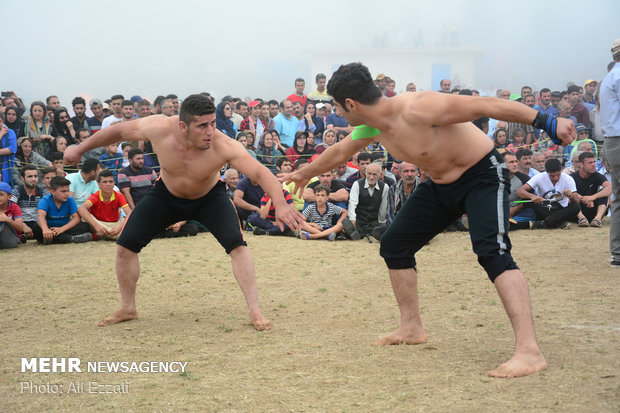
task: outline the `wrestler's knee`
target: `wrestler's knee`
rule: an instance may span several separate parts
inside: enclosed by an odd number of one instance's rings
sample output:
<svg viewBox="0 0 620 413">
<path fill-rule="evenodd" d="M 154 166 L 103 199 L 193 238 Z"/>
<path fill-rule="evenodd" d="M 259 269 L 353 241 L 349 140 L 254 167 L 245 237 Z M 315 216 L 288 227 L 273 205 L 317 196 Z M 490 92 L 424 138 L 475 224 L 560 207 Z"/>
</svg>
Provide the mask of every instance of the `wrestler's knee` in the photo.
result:
<svg viewBox="0 0 620 413">
<path fill-rule="evenodd" d="M 380 254 L 389 269 L 403 269 L 415 267 L 415 259 L 413 250 L 402 243 L 397 241 L 390 230 L 390 228 L 388 228 L 381 237 Z"/>
<path fill-rule="evenodd" d="M 508 270 L 514 270 L 519 268 L 515 262 L 510 254 L 492 255 L 478 257 L 478 261 L 481 266 L 485 269 L 490 280 L 494 282 L 497 276 Z"/>
</svg>

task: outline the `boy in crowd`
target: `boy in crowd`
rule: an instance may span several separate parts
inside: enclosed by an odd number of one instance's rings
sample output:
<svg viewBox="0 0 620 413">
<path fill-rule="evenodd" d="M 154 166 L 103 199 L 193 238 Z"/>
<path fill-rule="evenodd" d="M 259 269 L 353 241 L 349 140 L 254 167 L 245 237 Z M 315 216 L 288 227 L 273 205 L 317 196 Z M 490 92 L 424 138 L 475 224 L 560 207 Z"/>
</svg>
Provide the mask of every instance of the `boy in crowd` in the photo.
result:
<svg viewBox="0 0 620 413">
<path fill-rule="evenodd" d="M 314 192 L 316 203 L 309 205 L 303 212 L 306 222 L 302 224 L 299 237 L 304 240 L 326 238 L 330 241 L 335 241 L 337 233 L 343 230 L 342 221 L 346 218 L 348 214 L 347 210 L 342 208 L 327 201 L 330 193 L 330 189 L 327 185 L 319 184 L 314 188 Z M 340 217 L 335 225 L 332 225 L 333 217 L 339 215 Z"/>
<path fill-rule="evenodd" d="M 118 145 L 115 143 L 106 146 L 106 153 L 105 153 L 99 157 L 99 162 L 103 164 L 105 168 L 113 172 L 113 177 L 115 182 L 117 182 L 118 171 L 123 168 L 123 154 L 118 151 Z"/>
<path fill-rule="evenodd" d="M 10 185 L 4 182 L 0 182 L 0 249 L 15 248 L 20 245 L 20 236 L 23 226 L 23 220 L 21 211 L 18 205 L 10 201 L 12 195 L 12 191 Z"/>
<path fill-rule="evenodd" d="M 129 217 L 131 210 L 125 198 L 120 192 L 114 191 L 114 175 L 112 171 L 108 170 L 102 170 L 97 177 L 97 182 L 99 187 L 99 191 L 93 194 L 78 208 L 78 212 L 81 218 L 90 225 L 91 230 L 96 234 L 99 239 L 113 240 L 117 240 L 123 227 L 123 221 L 119 221 L 120 216 L 119 211 L 119 207 Z"/>
<path fill-rule="evenodd" d="M 74 199 L 69 196 L 70 188 L 70 181 L 63 177 L 57 177 L 51 179 L 50 185 L 51 189 L 51 194 L 47 195 L 40 200 L 38 207 L 37 225 L 33 228 L 34 236 L 40 243 L 49 244 L 53 242 L 60 243 L 78 243 L 90 241 L 92 237 L 90 230 L 89 224 L 81 221 L 77 211 L 77 206 Z"/>
<path fill-rule="evenodd" d="M 52 166 L 44 168 L 41 172 L 42 174 L 41 185 L 41 189 L 44 189 L 46 193 L 43 195 L 47 195 L 47 193 L 51 193 L 51 189 L 50 184 L 52 178 L 56 176 L 57 176 L 57 170 Z M 38 201 L 37 204 L 38 206 Z"/>
<path fill-rule="evenodd" d="M 253 231 L 254 235 L 286 235 L 293 232 L 285 225 L 283 232 L 277 224 L 276 226 L 276 215 L 275 208 L 272 204 L 271 199 L 267 193 L 265 193 L 260 200 L 260 207 L 259 212 L 251 215 L 248 219 L 248 223 L 254 226 Z M 282 189 L 285 200 L 289 205 L 293 204 L 293 200 L 290 193 L 286 190 Z"/>
</svg>

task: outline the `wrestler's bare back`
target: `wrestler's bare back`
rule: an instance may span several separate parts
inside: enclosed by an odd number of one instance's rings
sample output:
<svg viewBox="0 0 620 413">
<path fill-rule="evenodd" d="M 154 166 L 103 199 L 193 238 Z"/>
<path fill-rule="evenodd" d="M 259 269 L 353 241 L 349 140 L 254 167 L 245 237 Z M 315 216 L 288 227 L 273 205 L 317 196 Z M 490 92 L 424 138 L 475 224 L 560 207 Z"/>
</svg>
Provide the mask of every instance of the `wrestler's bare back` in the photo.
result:
<svg viewBox="0 0 620 413">
<path fill-rule="evenodd" d="M 377 139 L 396 159 L 413 163 L 430 175 L 435 183 L 446 184 L 454 182 L 468 169 L 475 164 L 493 149 L 493 143 L 486 135 L 470 122 L 459 123 L 440 126 L 435 126 L 429 123 L 424 117 L 425 107 L 417 108 L 418 104 L 427 106 L 422 98 L 425 94 L 417 93 L 409 93 L 385 100 L 381 103 L 386 104 L 385 112 L 391 114 L 388 128 L 381 129 L 382 133 Z"/>
<path fill-rule="evenodd" d="M 219 180 L 221 167 L 236 155 L 242 155 L 246 153 L 242 146 L 216 129 L 210 139 L 209 147 L 205 149 L 198 148 L 178 127 L 178 116 L 168 117 L 145 125 L 144 137 L 152 142 L 154 151 L 158 157 L 161 168 L 161 178 L 170 192 L 177 197 L 192 199 L 200 198 L 210 191 Z"/>
</svg>

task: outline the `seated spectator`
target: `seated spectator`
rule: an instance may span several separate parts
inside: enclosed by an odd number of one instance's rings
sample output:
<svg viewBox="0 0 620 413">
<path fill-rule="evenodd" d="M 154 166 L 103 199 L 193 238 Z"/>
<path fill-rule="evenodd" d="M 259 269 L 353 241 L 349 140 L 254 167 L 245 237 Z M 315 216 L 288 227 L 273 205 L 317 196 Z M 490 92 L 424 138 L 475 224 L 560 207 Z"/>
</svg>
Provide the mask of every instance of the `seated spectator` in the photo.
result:
<svg viewBox="0 0 620 413">
<path fill-rule="evenodd" d="M 278 150 L 283 154 L 285 154 L 289 147 L 281 143 L 279 135 L 277 131 L 278 130 L 273 129 L 268 131 L 272 134 L 274 148 Z M 258 145 L 258 141 L 256 144 Z"/>
<path fill-rule="evenodd" d="M 338 166 L 335 170 L 335 179 L 338 179 L 344 181 L 350 176 L 358 172 L 358 169 L 357 169 L 350 167 L 345 163 L 345 164 Z"/>
<path fill-rule="evenodd" d="M 52 162 L 52 166 L 56 171 L 56 176 L 60 176 L 65 177 L 67 176 L 67 172 L 65 168 L 64 158 L 64 154 L 61 152 L 56 152 L 51 155 L 50 159 Z M 69 168 L 74 168 L 70 166 Z"/>
<path fill-rule="evenodd" d="M 575 172 L 579 172 L 580 165 L 578 161 L 580 154 L 584 152 L 578 151 L 573 153 L 572 158 L 568 161 L 566 163 L 563 172 L 566 174 L 570 175 Z"/>
<path fill-rule="evenodd" d="M 223 102 L 217 105 L 216 116 L 216 125 L 217 129 L 230 137 L 234 139 L 236 135 L 237 131 L 237 127 L 232 120 L 233 112 L 231 104 L 227 102 Z"/>
<path fill-rule="evenodd" d="M 51 193 L 50 183 L 52 178 L 56 176 L 60 176 L 64 177 L 65 174 L 58 175 L 58 171 L 53 167 L 46 167 L 39 173 L 43 176 L 40 181 L 38 187 L 45 190 L 49 193 Z M 35 212 L 36 215 L 36 209 Z M 38 205 L 38 200 L 37 203 Z"/>
<path fill-rule="evenodd" d="M 123 211 L 128 219 L 131 212 L 128 204 L 124 197 L 120 192 L 114 191 L 114 175 L 112 171 L 108 170 L 102 170 L 97 177 L 98 191 L 94 193 L 78 208 L 78 212 L 81 218 L 90 225 L 91 231 L 97 235 L 95 239 L 116 240 L 122 231 L 123 223 L 120 219 L 119 208 Z"/>
<path fill-rule="evenodd" d="M 114 143 L 106 146 L 106 153 L 105 153 L 99 157 L 99 162 L 108 170 L 112 171 L 114 178 L 115 182 L 117 182 L 118 173 L 122 168 L 122 164 L 123 156 L 121 152 L 118 152 L 118 146 Z"/>
<path fill-rule="evenodd" d="M 195 236 L 199 231 L 200 233 L 199 226 L 195 223 L 184 220 L 173 224 L 167 227 L 166 230 L 156 236 L 156 238 L 173 238 L 191 236 Z"/>
<path fill-rule="evenodd" d="M 249 145 L 248 147 L 248 143 L 247 134 L 244 132 L 239 132 L 236 137 L 236 140 L 241 144 L 242 144 L 250 156 L 252 156 L 255 160 L 257 157 L 255 152 Z"/>
<path fill-rule="evenodd" d="M 590 152 L 582 152 L 578 159 L 580 167 L 578 172 L 574 172 L 571 176 L 575 181 L 576 187 L 576 191 L 580 196 L 580 204 L 581 210 L 577 216 L 579 226 L 582 227 L 588 226 L 600 228 L 602 223 L 602 219 L 607 211 L 608 199 L 612 191 L 611 185 L 604 176 L 596 172 L 596 159 L 594 154 Z"/>
<path fill-rule="evenodd" d="M 317 144 L 315 147 L 315 153 L 320 154 L 330 147 L 334 145 L 336 142 L 336 135 L 334 130 L 332 129 L 328 129 L 324 131 L 322 139 L 322 143 Z"/>
<path fill-rule="evenodd" d="M 295 207 L 298 211 L 302 212 L 306 204 L 303 197 L 303 191 L 301 195 L 295 192 L 295 184 L 296 183 L 292 182 L 288 184 L 284 183 L 283 188 L 288 191 L 291 195 Z M 278 159 L 277 165 L 278 169 L 278 174 L 283 173 L 290 173 L 293 169 L 289 159 L 287 157 L 283 157 Z M 295 164 L 295 170 L 297 170 L 308 165 L 308 160 L 305 158 L 298 158 Z M 317 178 L 315 177 L 310 180 L 308 185 L 305 187 L 307 188 L 309 184 L 317 180 Z"/>
<path fill-rule="evenodd" d="M 256 213 L 257 215 L 260 211 L 260 203 L 264 193 L 264 191 L 257 182 L 252 181 L 249 177 L 245 177 L 240 179 L 234 192 L 233 201 L 236 207 L 238 216 L 241 222 L 245 221 L 247 222 L 249 216 Z"/>
<path fill-rule="evenodd" d="M 551 158 L 545 164 L 546 172 L 536 175 L 518 189 L 516 194 L 522 199 L 532 201 L 532 207 L 536 213 L 536 221 L 530 222 L 530 229 L 549 228 L 555 228 L 568 229 L 570 225 L 569 222 L 576 218 L 580 210 L 578 202 L 579 196 L 576 192 L 575 182 L 571 176 L 562 173 L 561 162 L 557 159 Z M 531 193 L 533 189 L 536 193 Z"/>
<path fill-rule="evenodd" d="M 57 153 L 59 153 L 63 154 L 66 149 L 68 145 L 68 141 L 64 136 L 60 136 L 56 138 L 56 139 L 52 144 L 50 148 L 50 151 L 46 154 L 45 155 L 46 159 L 53 161 L 52 156 Z"/>
<path fill-rule="evenodd" d="M 4 124 L 4 114 L 0 113 L 0 182 L 4 182 L 8 184 L 12 183 L 12 176 L 15 160 L 15 155 L 17 151 L 17 139 L 14 131 Z"/>
<path fill-rule="evenodd" d="M 60 107 L 54 111 L 54 118 L 53 125 L 51 131 L 51 135 L 55 138 L 62 136 L 66 138 L 69 144 L 73 144 L 76 143 L 76 131 L 71 121 L 68 111 L 64 107 Z M 49 154 L 49 148 L 48 151 Z"/>
<path fill-rule="evenodd" d="M 565 167 L 565 173 L 571 173 L 575 172 L 579 170 L 579 165 L 578 158 L 581 152 L 588 152 L 593 153 L 597 156 L 590 142 L 586 140 L 578 144 L 576 148 L 577 150 L 572 152 L 572 155 L 570 160 L 566 162 Z M 607 170 L 603 164 L 600 160 L 596 159 L 595 162 L 597 172 L 603 175 L 607 174 Z"/>
<path fill-rule="evenodd" d="M 503 128 L 496 128 L 493 134 L 493 140 L 495 147 L 498 151 L 502 152 L 506 151 L 506 149 L 508 145 L 507 133 L 505 129 Z"/>
<path fill-rule="evenodd" d="M 334 129 L 337 133 L 341 131 L 346 132 L 347 135 L 353 131 L 353 127 L 349 126 L 348 122 L 340 113 L 340 109 L 336 106 L 335 112 L 327 116 L 325 121 L 326 129 Z"/>
<path fill-rule="evenodd" d="M 544 168 L 545 160 L 546 162 L 545 155 L 541 152 L 534 152 L 531 157 L 532 163 L 532 167 L 539 172 L 545 172 Z"/>
<path fill-rule="evenodd" d="M 417 167 L 413 164 L 406 162 L 402 162 L 399 167 L 400 172 L 402 179 L 395 184 L 389 187 L 386 211 L 386 222 L 388 226 L 392 224 L 397 214 L 411 194 L 413 192 L 420 182 L 417 172 Z"/>
<path fill-rule="evenodd" d="M 4 182 L 0 182 L 0 249 L 15 248 L 20 245 L 21 233 L 24 226 L 22 212 L 18 205 L 10 200 L 12 195 L 12 190 L 9 184 Z"/>
<path fill-rule="evenodd" d="M 226 185 L 226 191 L 230 199 L 233 200 L 235 191 L 239 180 L 239 175 L 237 171 L 232 168 L 228 168 L 224 174 L 223 179 Z"/>
<path fill-rule="evenodd" d="M 371 158 L 369 153 L 365 152 L 360 152 L 357 157 L 357 165 L 359 169 L 356 173 L 351 174 L 345 181 L 345 185 L 348 191 L 350 191 L 353 185 L 357 180 L 365 178 L 365 174 L 367 166 L 371 163 Z"/>
<path fill-rule="evenodd" d="M 20 172 L 22 185 L 13 187 L 11 201 L 19 206 L 23 216 L 23 227 L 20 232 L 24 234 L 28 240 L 34 238 L 32 228 L 36 225 L 38 204 L 43 197 L 49 194 L 47 190 L 41 188 L 37 185 L 39 181 L 37 168 L 32 165 L 25 165 Z M 55 177 L 55 169 L 53 171 Z"/>
<path fill-rule="evenodd" d="M 98 160 L 100 156 L 107 152 L 105 147 L 97 147 L 85 152 L 80 161 L 82 164 L 85 160 L 90 158 Z M 81 128 L 76 131 L 76 139 L 78 144 L 82 144 L 92 136 L 90 130 L 85 128 Z"/>
<path fill-rule="evenodd" d="M 269 195 L 265 193 L 261 199 L 259 213 L 257 214 L 252 214 L 248 219 L 249 223 L 254 226 L 253 231 L 254 235 L 287 235 L 293 232 L 284 224 L 284 231 L 278 226 L 276 225 L 276 212 Z M 284 198 L 289 205 L 293 204 L 293 200 L 289 192 L 283 189 Z"/>
<path fill-rule="evenodd" d="M 310 124 L 314 124 L 315 128 L 312 132 L 313 132 L 315 136 L 322 136 L 325 129 L 324 122 L 322 118 L 316 115 L 316 107 L 314 101 L 308 100 L 306 104 L 304 109 L 305 119 L 304 118 L 306 130 L 310 130 Z"/>
<path fill-rule="evenodd" d="M 120 149 L 121 154 L 122 153 L 123 157 L 122 164 L 122 168 L 128 167 L 130 163 L 129 160 L 128 155 L 130 150 L 133 149 L 132 145 L 126 142 L 124 142 L 119 145 Z"/>
<path fill-rule="evenodd" d="M 274 148 L 272 135 L 270 132 L 266 132 L 260 139 L 258 147 L 256 151 L 257 159 L 258 161 L 269 169 L 275 174 L 277 172 L 276 167 L 276 159 L 284 155 L 278 150 Z"/>
<path fill-rule="evenodd" d="M 118 175 L 118 186 L 128 203 L 132 211 L 137 204 L 151 189 L 157 178 L 157 176 L 153 169 L 144 165 L 144 160 L 143 151 L 139 149 L 131 149 L 128 154 L 130 165 L 122 169 Z"/>
<path fill-rule="evenodd" d="M 388 187 L 382 182 L 378 180 L 381 173 L 381 167 L 375 163 L 371 163 L 366 167 L 365 178 L 361 178 L 355 182 L 352 186 L 349 199 L 348 212 L 348 218 L 343 221 L 343 225 L 346 233 L 353 239 L 372 234 L 375 238 L 380 239 L 386 228 L 386 216 L 388 192 Z M 358 235 L 354 235 L 357 231 Z"/>
<path fill-rule="evenodd" d="M 577 124 L 576 131 L 577 129 L 577 139 L 570 144 L 567 148 L 570 148 L 571 152 L 570 153 L 571 155 L 578 150 L 586 151 L 586 143 L 590 144 L 591 150 L 588 152 L 593 152 L 597 158 L 598 156 L 598 149 L 596 144 L 593 140 L 589 138 L 589 129 L 581 124 Z M 578 148 L 583 144 L 582 149 Z"/>
<path fill-rule="evenodd" d="M 300 102 L 293 102 L 292 107 L 292 111 L 293 115 L 297 118 L 298 122 L 297 131 L 315 132 L 316 126 L 312 121 L 312 117 L 308 114 L 304 115 L 304 105 Z M 294 146 L 295 142 L 290 146 Z"/>
<path fill-rule="evenodd" d="M 31 145 L 31 150 L 43 157 L 48 153 L 52 143 L 55 139 L 51 134 L 52 128 L 52 124 L 48 115 L 46 115 L 47 111 L 46 105 L 40 101 L 36 101 L 31 104 L 30 111 L 30 115 L 24 124 L 23 128 L 18 135 L 21 140 L 24 137 L 28 138 Z M 19 138 L 18 140 L 18 148 L 19 146 Z"/>
<path fill-rule="evenodd" d="M 308 137 L 308 133 L 304 131 L 296 131 L 293 145 L 286 151 L 286 155 L 291 163 L 295 163 L 298 158 L 301 157 L 310 158 L 314 153 L 314 149 L 310 148 L 307 142 Z"/>
<path fill-rule="evenodd" d="M 103 109 L 103 103 L 98 99 L 92 99 L 89 104 L 92 112 L 94 116 L 87 119 L 87 124 L 93 135 L 95 133 L 101 129 L 102 123 L 106 116 Z"/>
<path fill-rule="evenodd" d="M 347 210 L 335 205 L 328 201 L 330 193 L 330 189 L 328 185 L 319 184 L 313 188 L 315 202 L 304 209 L 303 214 L 306 222 L 302 224 L 299 236 L 303 240 L 326 238 L 330 241 L 336 240 L 337 233 L 343 230 L 343 226 L 342 221 L 346 218 L 348 214 Z M 333 223 L 334 219 L 338 219 L 336 223 Z"/>
<path fill-rule="evenodd" d="M 21 185 L 22 183 L 19 176 L 19 172 L 22 166 L 33 165 L 41 169 L 45 167 L 52 166 L 52 163 L 36 152 L 32 151 L 32 140 L 28 137 L 22 137 L 17 140 L 17 150 L 15 158 L 15 162 L 13 172 L 13 181 L 14 185 Z"/>
<path fill-rule="evenodd" d="M 523 148 L 516 151 L 516 155 L 518 166 L 518 171 L 529 176 L 530 178 L 540 173 L 536 169 L 532 168 L 532 151 L 528 149 Z"/>
<path fill-rule="evenodd" d="M 514 153 L 507 151 L 502 154 L 504 161 L 509 172 L 510 180 L 510 196 L 509 194 L 510 208 L 509 212 L 510 220 L 510 230 L 523 229 L 529 229 L 530 227 L 529 222 L 535 220 L 536 214 L 533 209 L 524 207 L 525 203 L 517 203 L 520 199 L 517 195 L 517 190 L 529 181 L 530 177 L 529 176 L 518 171 L 518 165 L 516 157 Z"/>
<path fill-rule="evenodd" d="M 19 114 L 19 109 L 15 106 L 10 106 L 6 108 L 4 114 L 5 118 L 4 119 L 4 123 L 7 127 L 13 131 L 16 137 L 17 137 L 19 133 L 24 127 L 24 122 Z"/>
<path fill-rule="evenodd" d="M 511 138 L 511 143 L 507 145 L 506 149 L 515 153 L 520 149 L 527 149 L 525 143 L 525 132 L 522 128 L 513 128 Z"/>
<path fill-rule="evenodd" d="M 69 196 L 73 198 L 78 207 L 82 205 L 92 194 L 98 192 L 99 188 L 96 181 L 96 178 L 99 171 L 99 161 L 95 159 L 89 159 L 83 163 L 80 171 L 78 172 L 67 175 L 66 178 L 70 183 L 70 191 Z"/>
<path fill-rule="evenodd" d="M 319 175 L 317 180 L 308 184 L 303 193 L 303 198 L 306 203 L 304 207 L 304 211 L 310 203 L 316 202 L 315 189 L 319 184 L 325 186 L 330 189 L 327 195 L 327 201 L 342 208 L 347 208 L 348 204 L 349 194 L 343 181 L 336 179 L 334 171 L 329 171 Z"/>
<path fill-rule="evenodd" d="M 50 183 L 51 193 L 42 198 L 38 205 L 38 212 L 37 223 L 33 229 L 34 236 L 41 244 L 58 243 L 77 243 L 90 241 L 92 237 L 89 224 L 81 221 L 77 211 L 77 206 L 74 200 L 69 195 L 69 191 L 70 181 L 62 177 L 53 177 Z"/>
</svg>

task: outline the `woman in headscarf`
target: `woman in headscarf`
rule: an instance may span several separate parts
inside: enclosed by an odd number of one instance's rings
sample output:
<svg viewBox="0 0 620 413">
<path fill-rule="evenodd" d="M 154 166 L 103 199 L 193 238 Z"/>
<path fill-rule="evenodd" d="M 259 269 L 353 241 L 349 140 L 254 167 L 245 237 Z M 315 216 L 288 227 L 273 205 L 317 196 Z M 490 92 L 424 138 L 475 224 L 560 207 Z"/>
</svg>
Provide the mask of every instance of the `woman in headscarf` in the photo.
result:
<svg viewBox="0 0 620 413">
<path fill-rule="evenodd" d="M 24 129 L 24 122 L 19 115 L 20 112 L 16 106 L 8 106 L 5 111 L 5 119 L 4 123 L 9 129 L 13 130 L 16 136 L 19 136 L 19 132 Z"/>
<path fill-rule="evenodd" d="M 33 165 L 40 170 L 49 166 L 53 166 L 51 162 L 33 150 L 33 145 L 32 138 L 28 137 L 22 137 L 17 140 L 17 150 L 15 156 L 15 162 L 13 172 L 14 187 L 20 185 L 23 183 L 20 178 L 20 172 L 22 166 L 29 165 Z M 39 182 L 41 182 L 42 174 L 39 172 Z"/>
<path fill-rule="evenodd" d="M 269 169 L 275 174 L 277 172 L 276 165 L 276 159 L 283 155 L 280 151 L 274 148 L 272 135 L 270 132 L 266 132 L 261 136 L 258 147 L 256 151 L 257 159 L 258 161 Z"/>
<path fill-rule="evenodd" d="M 237 128 L 231 118 L 233 113 L 231 105 L 227 102 L 223 102 L 217 105 L 216 112 L 216 128 L 225 134 L 234 139 L 237 132 Z"/>
<path fill-rule="evenodd" d="M 503 128 L 499 128 L 494 131 L 493 136 L 493 141 L 496 149 L 497 149 L 501 152 L 505 152 L 508 145 L 507 131 Z"/>
<path fill-rule="evenodd" d="M 304 131 L 297 131 L 295 134 L 293 145 L 286 151 L 286 155 L 293 165 L 301 156 L 308 159 L 314 154 L 314 148 L 309 146 L 307 142 L 308 137 L 308 133 Z"/>
<path fill-rule="evenodd" d="M 76 133 L 68 112 L 63 106 L 55 110 L 54 115 L 53 127 L 51 133 L 51 135 L 57 138 L 60 136 L 64 136 L 67 140 L 68 144 L 70 145 L 75 143 L 75 137 Z"/>
<path fill-rule="evenodd" d="M 311 116 L 312 122 L 316 128 L 313 132 L 315 137 L 321 137 L 325 129 L 325 125 L 322 118 L 316 115 L 316 104 L 312 101 L 308 100 L 306 104 L 304 112 Z M 308 120 L 304 119 L 306 127 L 306 130 L 308 130 Z"/>
<path fill-rule="evenodd" d="M 240 144 L 242 144 L 250 156 L 251 156 L 256 159 L 257 158 L 256 154 L 253 149 L 251 149 L 248 145 L 248 141 L 246 132 L 242 131 L 237 134 L 236 139 Z"/>
<path fill-rule="evenodd" d="M 323 142 L 315 146 L 315 151 L 318 155 L 322 153 L 328 148 L 336 143 L 336 134 L 334 130 L 332 129 L 326 129 L 323 135 Z"/>
<path fill-rule="evenodd" d="M 48 153 L 55 138 L 51 135 L 52 125 L 46 113 L 46 105 L 40 101 L 36 101 L 31 104 L 29 117 L 23 128 L 18 135 L 20 137 L 28 137 L 31 141 L 32 150 L 42 156 Z"/>
</svg>

